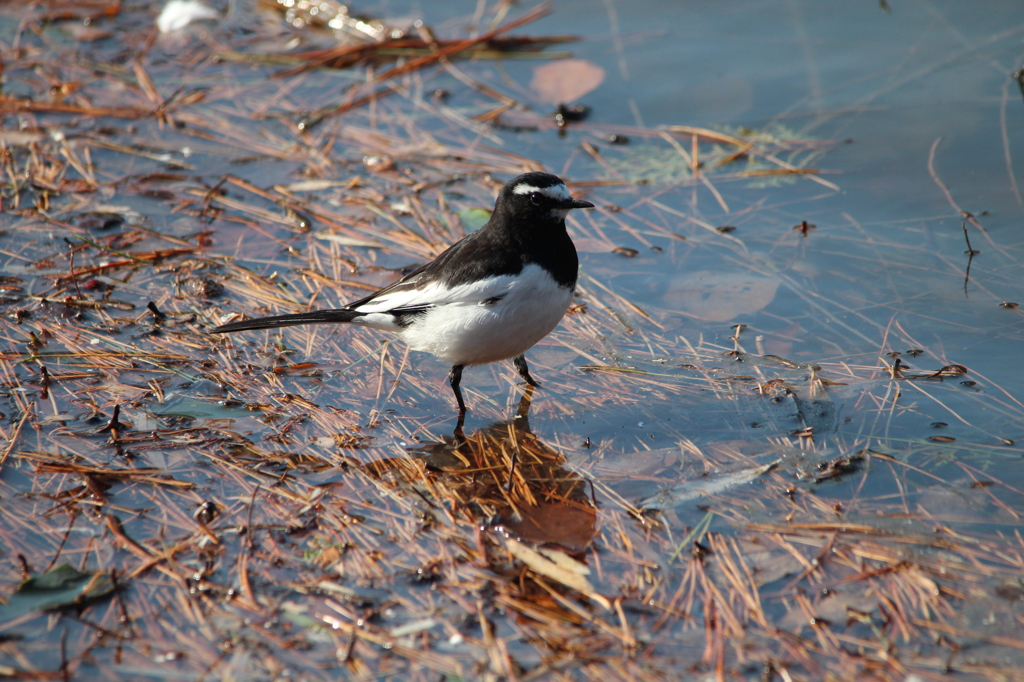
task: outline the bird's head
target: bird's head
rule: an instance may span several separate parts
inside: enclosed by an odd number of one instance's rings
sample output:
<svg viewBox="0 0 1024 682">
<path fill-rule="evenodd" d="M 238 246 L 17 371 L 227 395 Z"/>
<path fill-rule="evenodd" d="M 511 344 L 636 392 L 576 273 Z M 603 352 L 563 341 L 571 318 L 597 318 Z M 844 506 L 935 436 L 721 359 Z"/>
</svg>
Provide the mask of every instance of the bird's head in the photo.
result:
<svg viewBox="0 0 1024 682">
<path fill-rule="evenodd" d="M 504 186 L 497 200 L 495 213 L 507 220 L 516 221 L 525 221 L 531 224 L 550 222 L 561 223 L 570 209 L 595 207 L 592 203 L 572 198 L 563 181 L 555 175 L 541 172 L 530 172 L 516 177 Z"/>
</svg>

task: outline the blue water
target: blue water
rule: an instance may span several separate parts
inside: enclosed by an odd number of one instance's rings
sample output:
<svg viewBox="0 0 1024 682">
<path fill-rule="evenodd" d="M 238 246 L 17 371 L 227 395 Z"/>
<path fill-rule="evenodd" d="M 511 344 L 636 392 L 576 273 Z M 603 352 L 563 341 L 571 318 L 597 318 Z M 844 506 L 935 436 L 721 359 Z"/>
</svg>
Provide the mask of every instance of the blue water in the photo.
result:
<svg viewBox="0 0 1024 682">
<path fill-rule="evenodd" d="M 1018 182 L 1024 174 L 1024 101 L 1011 73 L 1024 65 L 1024 26 L 1016 3 L 987 4 L 983 12 L 965 3 L 895 2 L 888 13 L 872 2 L 832 4 L 795 2 L 649 3 L 559 3 L 556 14 L 536 26 L 580 30 L 589 39 L 572 47 L 573 55 L 598 62 L 608 71 L 606 83 L 582 100 L 593 106 L 592 122 L 653 126 L 686 124 L 724 130 L 784 130 L 796 138 L 835 141 L 821 158 L 809 162 L 841 189 L 833 193 L 804 179 L 771 188 L 733 182 L 718 185 L 731 211 L 723 212 L 706 187 L 670 194 L 681 212 L 693 212 L 715 225 L 738 225 L 734 241 L 705 239 L 667 264 L 652 257 L 632 273 L 608 274 L 618 293 L 667 312 L 672 304 L 652 299 L 651 267 L 671 272 L 743 270 L 746 258 L 787 278 L 770 304 L 758 312 L 733 318 L 768 332 L 800 327 L 788 357 L 808 361 L 841 360 L 880 367 L 886 352 L 922 347 L 928 354 L 901 358 L 913 367 L 928 368 L 955 361 L 968 367 L 980 390 L 1012 406 L 1012 416 L 992 417 L 984 399 L 952 394 L 965 422 L 983 421 L 1011 441 L 1024 436 L 1019 410 L 1021 365 L 1014 360 L 1022 323 L 1019 311 L 998 304 L 1022 300 L 1019 227 L 1024 207 Z M 731 334 L 727 324 L 687 322 L 680 327 L 691 340 L 697 333 L 722 341 Z M 975 214 L 984 233 L 968 223 L 972 248 L 977 250 L 966 286 L 967 249 L 958 208 Z M 614 261 L 595 255 L 583 257 L 583 268 L 614 267 Z M 804 220 L 818 226 L 800 240 L 788 229 Z M 519 61 L 506 67 L 523 82 L 530 65 Z M 691 239 L 703 239 L 692 226 L 682 228 Z M 939 184 L 947 186 L 956 208 L 946 198 Z M 544 144 L 529 148 L 544 156 Z"/>
</svg>

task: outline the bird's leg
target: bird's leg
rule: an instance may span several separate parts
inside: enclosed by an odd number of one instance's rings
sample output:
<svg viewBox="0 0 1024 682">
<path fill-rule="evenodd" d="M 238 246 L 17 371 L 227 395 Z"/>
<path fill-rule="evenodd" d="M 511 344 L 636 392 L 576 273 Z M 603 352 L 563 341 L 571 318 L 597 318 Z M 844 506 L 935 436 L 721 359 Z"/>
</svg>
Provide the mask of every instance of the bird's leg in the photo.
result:
<svg viewBox="0 0 1024 682">
<path fill-rule="evenodd" d="M 460 417 L 464 415 L 467 411 L 460 387 L 462 372 L 465 365 L 454 365 L 449 374 L 449 382 L 454 393 L 458 404 Z"/>
<path fill-rule="evenodd" d="M 526 355 L 520 355 L 514 358 L 513 363 L 515 368 L 528 385 L 535 387 L 539 387 L 540 386 L 539 382 L 535 381 L 530 374 L 525 356 Z"/>
</svg>

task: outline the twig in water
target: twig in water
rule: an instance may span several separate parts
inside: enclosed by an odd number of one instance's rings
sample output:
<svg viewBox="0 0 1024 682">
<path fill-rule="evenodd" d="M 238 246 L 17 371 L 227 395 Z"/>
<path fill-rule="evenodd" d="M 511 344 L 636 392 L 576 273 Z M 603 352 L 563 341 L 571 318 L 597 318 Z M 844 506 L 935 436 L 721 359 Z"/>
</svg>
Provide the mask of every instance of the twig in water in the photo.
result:
<svg viewBox="0 0 1024 682">
<path fill-rule="evenodd" d="M 69 255 L 69 270 L 70 276 L 78 294 L 79 299 L 85 298 L 82 294 L 76 277 L 74 277 L 74 257 L 76 249 L 75 245 L 71 241 L 64 237 L 64 241 L 70 246 Z"/>
<path fill-rule="evenodd" d="M 736 330 L 734 336 L 730 337 L 734 344 L 733 350 L 726 353 L 728 355 L 735 357 L 739 357 L 743 352 L 743 351 L 739 344 L 740 335 L 742 331 L 747 325 L 742 323 L 731 326 Z"/>
<path fill-rule="evenodd" d="M 964 219 L 962 225 L 963 230 L 968 249 L 965 253 L 971 256 L 980 254 L 980 251 L 974 250 L 970 242 L 968 232 L 966 228 L 967 221 L 975 216 L 971 214 L 963 211 Z"/>
<path fill-rule="evenodd" d="M 938 175 L 934 165 L 936 152 L 938 146 L 943 138 L 937 137 L 930 148 L 927 164 L 928 171 L 933 181 L 940 189 L 953 209 L 964 217 L 979 230 L 986 239 L 994 246 L 996 245 L 987 234 L 985 230 L 972 214 L 962 209 L 956 202 L 948 188 Z"/>
<path fill-rule="evenodd" d="M 153 314 L 155 322 L 159 323 L 165 318 L 165 314 L 161 312 L 153 301 L 149 301 L 146 306 L 149 311 Z"/>
<path fill-rule="evenodd" d="M 260 489 L 259 484 L 253 490 L 247 513 L 246 528 L 246 534 L 248 549 L 251 555 L 254 549 L 254 545 L 252 527 L 252 514 L 256 496 Z"/>
<path fill-rule="evenodd" d="M 962 227 L 967 245 L 968 248 L 965 252 L 969 257 L 968 263 L 966 268 L 964 285 L 965 297 L 968 295 L 967 286 L 968 286 L 970 271 L 974 255 L 975 256 L 981 252 L 973 249 L 969 239 L 969 234 L 966 228 L 967 221 L 973 217 L 973 215 L 967 212 L 963 212 L 964 217 Z"/>
<path fill-rule="evenodd" d="M 40 369 L 40 384 L 41 386 L 40 399 L 48 399 L 49 390 L 51 379 L 47 367 L 43 364 Z"/>
<path fill-rule="evenodd" d="M 119 422 L 120 412 L 120 404 L 115 404 L 111 417 L 107 424 L 97 432 L 100 433 L 104 433 L 109 432 L 113 433 L 116 439 L 117 429 L 123 425 Z"/>
<path fill-rule="evenodd" d="M 510 465 L 505 489 L 507 493 L 511 493 L 514 482 L 513 478 L 518 457 L 518 449 L 513 449 L 510 459 Z"/>
</svg>

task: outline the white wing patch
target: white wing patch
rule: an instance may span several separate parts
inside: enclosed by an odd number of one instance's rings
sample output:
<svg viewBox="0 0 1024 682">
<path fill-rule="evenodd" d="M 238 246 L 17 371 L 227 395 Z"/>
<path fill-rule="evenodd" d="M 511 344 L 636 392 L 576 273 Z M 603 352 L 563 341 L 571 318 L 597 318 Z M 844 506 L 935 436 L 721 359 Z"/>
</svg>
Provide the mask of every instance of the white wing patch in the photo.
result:
<svg viewBox="0 0 1024 682">
<path fill-rule="evenodd" d="M 559 285 L 546 270 L 535 264 L 529 264 L 517 275 L 504 275 L 453 287 L 433 283 L 418 290 L 392 292 L 362 305 L 356 310 L 369 314 L 352 322 L 354 324 L 397 332 L 413 349 L 429 352 L 455 365 L 477 365 L 513 357 L 523 353 L 551 331 L 558 324 L 572 300 L 573 288 Z M 408 326 L 400 327 L 388 310 L 419 306 L 429 307 L 423 314 L 414 318 Z"/>
<path fill-rule="evenodd" d="M 378 296 L 355 309 L 362 313 L 387 312 L 400 309 L 427 307 L 431 308 L 453 304 L 460 305 L 477 305 L 488 299 L 503 296 L 511 289 L 518 276 L 505 275 L 456 286 L 450 287 L 440 282 L 434 282 L 427 284 L 421 288 L 398 290 Z"/>
<path fill-rule="evenodd" d="M 564 184 L 559 184 L 548 187 L 540 188 L 524 182 L 515 186 L 512 191 L 515 194 L 530 194 L 536 192 L 544 195 L 552 199 L 561 201 L 568 200 L 572 198 L 568 190 Z"/>
</svg>

